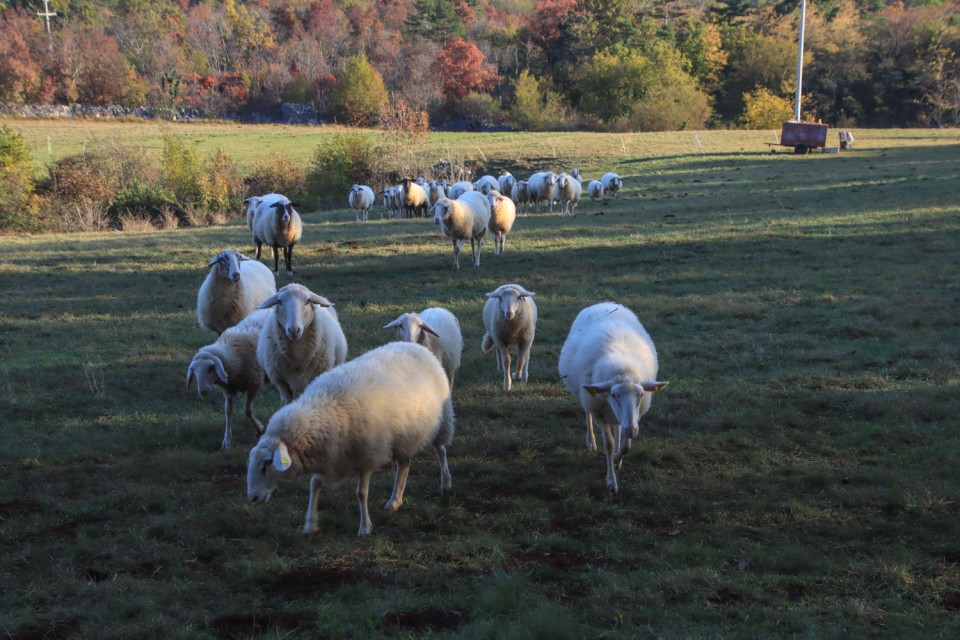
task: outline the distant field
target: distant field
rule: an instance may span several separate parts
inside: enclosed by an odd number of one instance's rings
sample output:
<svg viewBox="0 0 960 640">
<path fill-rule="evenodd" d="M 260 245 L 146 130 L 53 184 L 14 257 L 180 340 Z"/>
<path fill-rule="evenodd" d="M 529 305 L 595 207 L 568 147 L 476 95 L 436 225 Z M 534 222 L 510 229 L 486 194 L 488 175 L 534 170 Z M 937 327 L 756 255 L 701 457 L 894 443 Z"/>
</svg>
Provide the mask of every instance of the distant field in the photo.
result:
<svg viewBox="0 0 960 640">
<path fill-rule="evenodd" d="M 450 457 L 454 491 L 441 497 L 435 455 L 427 450 L 414 460 L 405 505 L 393 515 L 380 511 L 390 492 L 392 473 L 383 469 L 371 484 L 372 537 L 360 540 L 353 483 L 322 491 L 319 535 L 307 540 L 300 535 L 308 495 L 307 478 L 289 479 L 266 506 L 245 499 L 245 462 L 256 437 L 238 407 L 234 448 L 218 451 L 223 429 L 222 402 L 184 388 L 186 367 L 197 348 L 213 340 L 196 326 L 195 297 L 209 258 L 224 246 L 251 249 L 244 223 L 147 233 L 0 236 L 0 410 L 5 445 L 0 453 L 0 580 L 4 584 L 0 628 L 8 637 L 321 638 L 399 637 L 488 638 L 960 638 L 960 134 L 956 131 L 862 131 L 849 154 L 798 156 L 765 148 L 774 132 L 708 131 L 620 136 L 587 134 L 430 135 L 437 152 L 481 153 L 521 175 L 532 167 L 620 171 L 626 187 L 619 199 L 582 203 L 573 220 L 546 213 L 521 216 L 501 258 L 486 243 L 480 267 L 451 271 L 451 248 L 431 220 L 373 220 L 357 225 L 347 209 L 305 214 L 304 241 L 294 254 L 295 279 L 334 301 L 354 357 L 390 339 L 381 327 L 402 312 L 441 304 L 459 317 L 466 344 L 454 394 L 458 430 Z M 606 299 L 634 309 L 656 342 L 666 389 L 659 393 L 622 468 L 620 497 L 607 495 L 603 454 L 585 451 L 583 414 L 555 371 L 560 348 L 579 309 Z M 511 281 L 535 291 L 540 317 L 528 382 L 504 393 L 492 358 L 480 352 L 483 294 Z M 248 159 L 279 149 L 306 159 L 324 129 L 191 124 L 170 129 Z M 55 154 L 75 153 L 90 136 L 119 136 L 156 146 L 162 128 L 144 124 L 13 121 L 45 163 L 47 134 Z M 254 406 L 263 421 L 279 406 L 276 393 L 267 390 Z"/>
</svg>

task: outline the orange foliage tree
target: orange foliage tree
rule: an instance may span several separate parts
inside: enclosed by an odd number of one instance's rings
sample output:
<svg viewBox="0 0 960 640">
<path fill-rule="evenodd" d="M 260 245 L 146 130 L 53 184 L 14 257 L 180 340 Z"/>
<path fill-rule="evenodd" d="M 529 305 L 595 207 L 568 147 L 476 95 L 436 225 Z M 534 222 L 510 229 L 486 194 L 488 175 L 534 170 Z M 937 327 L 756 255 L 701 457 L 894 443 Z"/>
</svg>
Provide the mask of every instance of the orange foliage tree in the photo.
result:
<svg viewBox="0 0 960 640">
<path fill-rule="evenodd" d="M 441 92 L 448 106 L 452 106 L 471 92 L 487 92 L 496 84 L 498 78 L 485 61 L 484 54 L 476 45 L 459 37 L 454 37 L 448 41 L 438 55 L 436 67 L 441 77 Z"/>
</svg>

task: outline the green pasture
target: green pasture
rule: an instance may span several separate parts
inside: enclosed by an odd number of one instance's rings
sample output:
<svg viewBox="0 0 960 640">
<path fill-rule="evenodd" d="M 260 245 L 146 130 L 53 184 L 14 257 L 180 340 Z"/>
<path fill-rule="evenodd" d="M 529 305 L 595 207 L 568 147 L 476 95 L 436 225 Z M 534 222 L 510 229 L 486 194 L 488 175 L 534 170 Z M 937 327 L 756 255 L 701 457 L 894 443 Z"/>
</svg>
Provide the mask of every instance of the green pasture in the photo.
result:
<svg viewBox="0 0 960 640">
<path fill-rule="evenodd" d="M 265 506 L 245 499 L 245 461 L 256 436 L 238 408 L 233 448 L 221 452 L 222 403 L 185 388 L 185 369 L 196 349 L 214 339 L 196 325 L 196 292 L 210 257 L 225 246 L 250 251 L 249 233 L 239 217 L 226 225 L 145 233 L 0 236 L 0 409 L 4 446 L 0 452 L 0 633 L 11 638 L 630 638 L 957 638 L 960 634 L 960 139 L 958 131 L 862 131 L 851 152 L 801 156 L 767 150 L 774 132 L 721 131 L 618 135 L 578 134 L 431 135 L 428 143 L 439 159 L 446 150 L 527 172 L 530 168 L 617 170 L 626 180 L 621 198 L 581 204 L 574 219 L 547 213 L 520 216 L 500 258 L 485 244 L 480 267 L 451 271 L 451 248 L 430 219 L 355 221 L 347 209 L 305 213 L 305 234 L 294 255 L 295 280 L 334 301 L 353 357 L 391 338 L 381 327 L 400 313 L 440 304 L 459 316 L 466 345 L 454 392 L 457 430 L 450 457 L 453 491 L 441 496 L 435 454 L 427 450 L 414 460 L 404 506 L 392 515 L 379 509 L 390 495 L 392 471 L 383 469 L 371 484 L 372 537 L 357 539 L 358 511 L 352 483 L 322 492 L 319 535 L 301 536 L 309 479 L 289 479 Z M 605 489 L 603 455 L 585 450 L 583 412 L 560 384 L 555 364 L 570 325 L 580 308 L 610 299 L 633 308 L 657 344 L 665 388 L 656 398 L 620 474 L 621 494 L 613 499 Z M 493 357 L 480 353 L 483 294 L 508 281 L 535 291 L 540 315 L 528 382 L 503 392 Z M 257 158 L 278 150 L 307 159 L 324 129 L 189 124 L 175 131 L 240 158 Z M 26 136 L 42 166 L 49 134 L 55 155 L 76 152 L 88 136 L 122 136 L 158 146 L 162 128 L 147 124 L 8 121 Z M 265 421 L 279 404 L 271 389 L 254 406 Z"/>
</svg>

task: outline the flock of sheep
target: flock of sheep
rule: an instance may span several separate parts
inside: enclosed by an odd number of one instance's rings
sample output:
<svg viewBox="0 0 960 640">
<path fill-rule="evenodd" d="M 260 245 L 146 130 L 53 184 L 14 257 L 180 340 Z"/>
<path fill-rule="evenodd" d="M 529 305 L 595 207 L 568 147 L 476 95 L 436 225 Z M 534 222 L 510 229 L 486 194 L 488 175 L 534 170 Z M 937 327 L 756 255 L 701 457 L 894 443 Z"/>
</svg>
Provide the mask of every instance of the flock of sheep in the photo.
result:
<svg viewBox="0 0 960 640">
<path fill-rule="evenodd" d="M 217 334 L 216 341 L 199 349 L 187 368 L 187 385 L 195 382 L 201 397 L 216 389 L 225 397 L 223 449 L 231 444 L 233 402 L 240 393 L 246 396 L 245 414 L 261 436 L 249 455 L 248 496 L 252 502 L 266 502 L 282 478 L 312 473 L 304 533 L 316 533 L 319 489 L 359 476 L 360 536 L 373 531 L 366 499 L 372 472 L 391 462 L 396 465 L 394 489 L 385 509 L 396 510 L 402 503 L 411 458 L 431 443 L 440 461 L 441 492 L 453 486 L 446 455 L 454 437 L 453 387 L 464 344 L 458 319 L 448 310 L 437 307 L 402 314 L 383 327 L 396 330 L 394 341 L 347 362 L 347 340 L 332 302 L 297 283 L 275 288 L 282 250 L 288 275 L 292 275 L 292 251 L 302 232 L 302 223 L 290 200 L 276 193 L 247 199 L 247 217 L 258 259 L 251 259 L 232 249 L 224 249 L 208 263 L 209 271 L 198 292 L 197 313 L 200 326 Z M 653 394 L 668 384 L 657 380 L 658 360 L 654 344 L 632 311 L 611 301 L 584 308 L 576 318 L 560 353 L 558 370 L 565 386 L 579 401 L 586 415 L 588 448 L 597 449 L 593 423 L 600 427 L 606 457 L 608 489 L 619 492 L 616 473 L 639 430 L 639 418 L 649 409 Z M 474 246 L 474 264 L 479 265 L 480 242 L 488 228 L 494 235 L 498 254 L 515 216 L 514 202 L 492 185 L 515 195 L 532 187 L 529 203 L 560 201 L 572 216 L 579 195 L 580 177 L 576 171 L 570 174 L 538 173 L 518 183 L 506 172 L 499 181 L 488 175 L 464 190 L 430 181 L 426 188 L 407 178 L 399 187 L 408 216 L 433 210 L 435 221 L 453 242 L 455 268 L 460 247 L 468 238 Z M 528 363 L 538 321 L 534 293 L 512 282 L 485 294 L 483 352 L 493 351 L 507 392 L 515 381 L 528 381 Z M 267 381 L 277 389 L 283 403 L 265 426 L 254 416 L 253 403 Z M 360 199 L 373 195 L 369 187 L 355 186 L 350 193 L 350 205 L 366 220 Z M 616 193 L 622 183 L 617 174 L 607 174 L 600 193 Z M 263 244 L 274 250 L 274 273 L 259 261 Z M 511 347 L 518 349 L 515 371 L 511 359 Z M 564 200 L 570 184 L 577 197 Z"/>
</svg>

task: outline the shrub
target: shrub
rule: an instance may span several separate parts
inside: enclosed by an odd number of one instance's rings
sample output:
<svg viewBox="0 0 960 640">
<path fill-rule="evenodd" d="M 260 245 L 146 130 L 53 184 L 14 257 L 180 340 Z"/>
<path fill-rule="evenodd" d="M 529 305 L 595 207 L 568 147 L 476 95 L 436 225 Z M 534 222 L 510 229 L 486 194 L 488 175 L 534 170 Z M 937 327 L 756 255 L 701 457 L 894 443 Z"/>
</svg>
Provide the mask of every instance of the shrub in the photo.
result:
<svg viewBox="0 0 960 640">
<path fill-rule="evenodd" d="M 244 193 L 240 199 L 255 195 L 263 195 L 269 193 L 281 193 L 294 200 L 307 194 L 307 169 L 300 165 L 294 164 L 288 156 L 280 152 L 274 152 L 265 159 L 257 163 L 252 170 L 244 179 Z"/>
<path fill-rule="evenodd" d="M 38 216 L 39 208 L 39 199 L 35 192 L 35 183 L 31 163 L 31 151 L 22 136 L 5 125 L 0 125 L 0 230 L 21 231 L 35 230 L 39 228 Z"/>
<path fill-rule="evenodd" d="M 458 112 L 465 118 L 471 121 L 486 125 L 501 123 L 504 118 L 503 110 L 498 100 L 488 94 L 476 93 L 470 93 L 461 100 L 458 106 Z"/>
<path fill-rule="evenodd" d="M 347 59 L 331 95 L 331 101 L 336 115 L 347 124 L 362 126 L 369 126 L 376 123 L 382 109 L 388 100 L 388 94 L 381 74 L 370 64 L 365 55 L 361 53 Z"/>
<path fill-rule="evenodd" d="M 206 214 L 210 217 L 208 221 L 214 222 L 228 216 L 230 210 L 237 209 L 236 204 L 243 199 L 244 183 L 237 173 L 233 159 L 221 150 L 218 150 L 211 160 L 210 170 L 200 175 L 199 184 L 202 200 L 201 205 Z"/>
<path fill-rule="evenodd" d="M 385 156 L 389 156 L 376 141 L 369 136 L 359 132 L 347 132 L 333 135 L 318 146 L 313 155 L 307 177 L 308 195 L 315 198 L 322 204 L 334 202 L 341 203 L 354 183 L 369 184 L 378 184 L 383 181 Z"/>
<path fill-rule="evenodd" d="M 742 126 L 746 129 L 779 129 L 784 122 L 792 118 L 792 105 L 790 101 L 775 94 L 765 87 L 759 87 L 744 96 L 744 109 L 740 118 Z"/>
<path fill-rule="evenodd" d="M 560 94 L 548 88 L 544 83 L 533 76 L 527 71 L 522 71 L 515 84 L 514 91 L 515 97 L 514 104 L 510 112 L 510 120 L 517 129 L 528 131 L 534 131 L 555 130 L 564 128 L 569 116 Z"/>
</svg>

